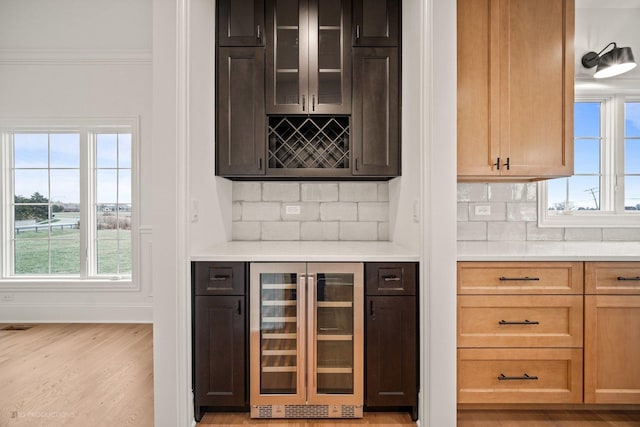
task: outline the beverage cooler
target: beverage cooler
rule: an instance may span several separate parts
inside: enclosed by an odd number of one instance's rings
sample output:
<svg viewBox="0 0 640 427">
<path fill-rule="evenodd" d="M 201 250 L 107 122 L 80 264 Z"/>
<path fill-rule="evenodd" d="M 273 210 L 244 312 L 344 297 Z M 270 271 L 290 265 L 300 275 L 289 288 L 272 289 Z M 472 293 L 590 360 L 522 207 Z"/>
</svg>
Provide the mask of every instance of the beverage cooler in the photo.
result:
<svg viewBox="0 0 640 427">
<path fill-rule="evenodd" d="M 250 268 L 251 281 L 250 308 L 250 341 L 251 389 L 250 394 L 251 416 L 257 418 L 362 418 L 363 404 L 363 263 L 251 263 Z"/>
</svg>

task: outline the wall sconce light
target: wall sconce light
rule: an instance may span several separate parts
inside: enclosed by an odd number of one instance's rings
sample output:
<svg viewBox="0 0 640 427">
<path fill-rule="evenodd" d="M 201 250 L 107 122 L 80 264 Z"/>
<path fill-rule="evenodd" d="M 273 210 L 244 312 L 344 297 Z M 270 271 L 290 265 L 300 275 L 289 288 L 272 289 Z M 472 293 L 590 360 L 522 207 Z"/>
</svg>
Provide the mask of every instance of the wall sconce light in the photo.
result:
<svg viewBox="0 0 640 427">
<path fill-rule="evenodd" d="M 603 78 L 615 76 L 626 72 L 636 67 L 636 64 L 630 47 L 626 47 L 618 48 L 615 42 L 611 42 L 606 46 L 599 53 L 591 52 L 586 53 L 582 58 L 582 65 L 586 68 L 592 68 L 597 65 L 597 68 L 593 78 Z M 614 47 L 606 53 L 602 54 L 610 46 Z"/>
</svg>

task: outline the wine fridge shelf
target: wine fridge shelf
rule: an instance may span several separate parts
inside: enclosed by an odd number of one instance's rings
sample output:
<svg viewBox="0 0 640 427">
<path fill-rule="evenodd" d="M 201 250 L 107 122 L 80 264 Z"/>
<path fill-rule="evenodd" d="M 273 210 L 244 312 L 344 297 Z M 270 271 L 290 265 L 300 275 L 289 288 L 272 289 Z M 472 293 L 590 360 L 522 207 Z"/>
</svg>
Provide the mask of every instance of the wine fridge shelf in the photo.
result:
<svg viewBox="0 0 640 427">
<path fill-rule="evenodd" d="M 268 116 L 268 168 L 273 169 L 292 169 L 309 168 L 332 169 L 349 169 L 349 116 Z"/>
</svg>

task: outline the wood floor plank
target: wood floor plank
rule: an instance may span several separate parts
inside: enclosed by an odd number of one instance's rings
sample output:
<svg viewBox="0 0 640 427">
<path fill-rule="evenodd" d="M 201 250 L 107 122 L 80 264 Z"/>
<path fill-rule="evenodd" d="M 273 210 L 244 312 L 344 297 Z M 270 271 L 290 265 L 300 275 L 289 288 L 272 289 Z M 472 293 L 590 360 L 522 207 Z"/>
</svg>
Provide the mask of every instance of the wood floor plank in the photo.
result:
<svg viewBox="0 0 640 427">
<path fill-rule="evenodd" d="M 250 425 L 260 425 L 268 427 L 341 427 L 366 426 L 394 426 L 415 427 L 415 423 L 411 421 L 409 414 L 405 413 L 377 412 L 367 412 L 362 419 L 312 419 L 304 420 L 292 419 L 288 420 L 278 419 L 250 419 L 249 414 L 239 413 L 207 413 L 198 425 L 201 427 L 234 427 Z"/>
<path fill-rule="evenodd" d="M 477 410 L 458 410 L 457 427 L 640 427 L 640 411 L 630 411 L 563 410 Z"/>
<path fill-rule="evenodd" d="M 0 331 L 0 426 L 15 427 L 35 427 L 128 426 L 145 427 L 153 425 L 152 325 L 144 324 L 41 324 L 24 331 Z"/>
</svg>

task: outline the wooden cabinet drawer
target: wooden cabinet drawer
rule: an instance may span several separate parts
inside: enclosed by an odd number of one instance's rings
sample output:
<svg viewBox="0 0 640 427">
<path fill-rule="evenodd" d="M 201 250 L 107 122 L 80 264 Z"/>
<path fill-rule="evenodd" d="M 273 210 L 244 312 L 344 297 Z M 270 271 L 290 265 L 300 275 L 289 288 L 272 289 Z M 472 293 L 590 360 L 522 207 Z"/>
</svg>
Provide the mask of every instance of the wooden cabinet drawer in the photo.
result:
<svg viewBox="0 0 640 427">
<path fill-rule="evenodd" d="M 590 294 L 640 294 L 640 262 L 587 262 L 585 265 L 585 293 Z"/>
<path fill-rule="evenodd" d="M 575 295 L 533 296 L 459 296 L 457 309 L 458 317 L 458 347 L 582 347 L 583 339 L 582 319 L 583 315 L 583 297 Z"/>
<path fill-rule="evenodd" d="M 458 403 L 580 403 L 582 399 L 582 349 L 458 349 Z"/>
<path fill-rule="evenodd" d="M 194 262 L 194 273 L 195 295 L 245 295 L 245 263 L 241 262 Z"/>
<path fill-rule="evenodd" d="M 582 294 L 583 288 L 583 263 L 579 262 L 458 262 L 457 271 L 458 293 L 463 294 Z"/>
<path fill-rule="evenodd" d="M 365 263 L 365 286 L 367 295 L 416 295 L 416 279 L 417 263 Z"/>
</svg>

